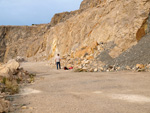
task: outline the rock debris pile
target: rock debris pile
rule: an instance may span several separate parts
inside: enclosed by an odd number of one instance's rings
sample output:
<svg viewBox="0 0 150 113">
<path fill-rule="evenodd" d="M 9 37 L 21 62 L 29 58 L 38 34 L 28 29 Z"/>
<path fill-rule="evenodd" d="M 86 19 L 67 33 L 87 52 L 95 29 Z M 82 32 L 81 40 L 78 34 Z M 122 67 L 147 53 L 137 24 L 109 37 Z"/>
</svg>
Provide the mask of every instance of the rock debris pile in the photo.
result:
<svg viewBox="0 0 150 113">
<path fill-rule="evenodd" d="M 28 73 L 28 72 L 23 70 L 23 68 L 20 68 L 20 64 L 15 60 L 11 60 L 6 64 L 1 64 L 0 67 L 0 113 L 4 113 L 9 111 L 10 102 L 6 99 L 9 95 L 11 95 L 15 94 L 19 92 L 19 87 L 21 84 L 30 83 L 34 82 L 34 76 L 36 75 L 32 74 Z"/>
</svg>

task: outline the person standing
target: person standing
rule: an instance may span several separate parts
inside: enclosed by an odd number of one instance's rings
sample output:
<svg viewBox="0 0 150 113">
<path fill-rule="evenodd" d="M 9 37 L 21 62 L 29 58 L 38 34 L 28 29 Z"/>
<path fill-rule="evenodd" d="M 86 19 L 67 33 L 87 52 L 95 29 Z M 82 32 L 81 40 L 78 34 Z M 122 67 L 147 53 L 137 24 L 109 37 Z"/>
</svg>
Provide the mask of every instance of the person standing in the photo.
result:
<svg viewBox="0 0 150 113">
<path fill-rule="evenodd" d="M 60 70 L 61 68 L 60 62 L 61 60 L 59 54 L 58 53 L 55 59 L 56 64 L 57 68 L 58 71 L 58 65 Z"/>
</svg>

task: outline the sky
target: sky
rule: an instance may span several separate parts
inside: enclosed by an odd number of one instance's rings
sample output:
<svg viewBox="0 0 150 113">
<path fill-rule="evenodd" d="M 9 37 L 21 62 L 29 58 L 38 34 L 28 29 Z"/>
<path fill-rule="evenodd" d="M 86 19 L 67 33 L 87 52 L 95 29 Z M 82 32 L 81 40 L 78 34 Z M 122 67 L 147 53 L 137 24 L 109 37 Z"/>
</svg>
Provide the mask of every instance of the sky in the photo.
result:
<svg viewBox="0 0 150 113">
<path fill-rule="evenodd" d="M 55 13 L 59 13 L 67 11 L 73 11 L 79 9 L 80 5 L 80 3 L 84 0 L 0 0 L 0 25 L 26 25 L 39 24 L 43 24 L 48 23 L 50 22 L 52 17 L 53 17 Z"/>
</svg>

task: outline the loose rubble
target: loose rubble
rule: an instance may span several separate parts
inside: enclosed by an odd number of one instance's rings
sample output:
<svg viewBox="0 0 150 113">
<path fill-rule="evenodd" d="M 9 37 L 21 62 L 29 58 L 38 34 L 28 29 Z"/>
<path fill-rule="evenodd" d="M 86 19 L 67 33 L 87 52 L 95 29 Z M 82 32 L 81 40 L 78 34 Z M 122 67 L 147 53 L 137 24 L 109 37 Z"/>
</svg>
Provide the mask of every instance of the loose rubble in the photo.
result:
<svg viewBox="0 0 150 113">
<path fill-rule="evenodd" d="M 95 42 L 94 47 L 90 47 L 93 48 L 93 53 L 83 52 L 83 54 L 81 50 L 80 57 L 78 58 L 74 58 L 72 54 L 75 54 L 72 52 L 71 54 L 67 54 L 60 57 L 62 57 L 61 63 L 62 67 L 68 67 L 66 68 L 73 67 L 74 67 L 74 71 L 77 72 L 108 72 L 121 71 L 125 70 L 127 71 L 148 72 L 150 71 L 150 63 L 147 63 L 148 59 L 145 61 L 139 60 L 139 57 L 136 57 L 141 55 L 142 54 L 138 51 L 142 51 L 136 47 L 136 46 L 140 46 L 141 48 L 147 44 L 148 45 L 150 41 L 150 40 L 149 36 L 148 38 L 143 38 L 138 44 L 131 49 L 131 52 L 129 51 L 123 53 L 123 54 L 127 54 L 125 56 L 121 55 L 114 59 L 105 52 L 110 50 L 110 46 L 102 42 L 100 43 Z M 51 59 L 49 63 L 49 64 L 51 67 L 55 67 L 55 64 L 54 59 Z M 149 53 L 148 51 L 145 55 L 145 57 L 149 57 Z M 110 44 L 113 45 L 113 44 L 114 43 Z M 132 56 L 132 57 L 129 56 L 133 55 Z M 128 60 L 125 59 L 129 58 L 128 59 Z M 133 61 L 132 62 L 132 63 L 129 62 Z M 100 48 L 102 49 L 97 49 Z M 122 60 L 117 60 L 120 59 Z M 136 55 L 135 53 L 136 51 Z M 139 65 L 138 63 L 139 61 Z M 134 61 L 135 60 L 137 61 Z"/>
<path fill-rule="evenodd" d="M 126 70 L 127 71 L 144 72 L 150 72 L 150 64 L 138 64 L 131 66 L 132 65 L 128 66 L 129 65 L 125 66 L 127 65 L 123 66 L 115 65 L 106 64 L 98 60 L 94 59 L 94 58 L 89 60 L 86 58 L 85 57 L 77 59 L 77 58 L 75 59 L 68 57 L 69 56 L 68 54 L 66 58 L 64 55 L 61 62 L 63 68 L 64 67 L 68 67 L 68 68 L 72 66 L 73 68 L 74 66 L 74 71 L 77 72 L 109 72 L 122 71 Z M 49 64 L 50 66 L 54 68 L 55 66 L 55 62 L 54 64 L 52 60 Z"/>
<path fill-rule="evenodd" d="M 8 112 L 9 106 L 10 105 L 9 101 L 5 100 L 3 96 L 1 96 L 3 94 L 0 94 L 0 109 L 0 113 L 3 113 Z"/>
<path fill-rule="evenodd" d="M 26 71 L 22 68 L 20 68 L 20 64 L 15 60 L 9 60 L 11 61 L 7 61 L 9 62 L 5 64 L 1 64 L 0 67 L 0 113 L 4 113 L 9 111 L 10 103 L 7 99 L 7 96 L 8 98 L 10 94 L 11 95 L 15 94 L 19 92 L 19 88 L 21 84 L 31 83 L 34 82 L 34 78 L 35 74 L 31 74 Z"/>
</svg>

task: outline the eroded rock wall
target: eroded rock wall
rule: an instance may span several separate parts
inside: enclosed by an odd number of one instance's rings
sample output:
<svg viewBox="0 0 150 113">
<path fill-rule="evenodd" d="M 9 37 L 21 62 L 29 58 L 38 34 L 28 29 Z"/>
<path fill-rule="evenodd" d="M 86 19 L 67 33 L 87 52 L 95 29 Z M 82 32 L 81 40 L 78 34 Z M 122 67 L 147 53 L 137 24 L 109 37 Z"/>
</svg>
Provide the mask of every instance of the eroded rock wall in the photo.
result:
<svg viewBox="0 0 150 113">
<path fill-rule="evenodd" d="M 55 14 L 53 18 L 52 18 L 50 23 L 51 27 L 52 27 L 61 22 L 64 22 L 68 19 L 76 15 L 80 14 L 83 10 L 81 10 L 83 9 L 79 10 L 68 12 L 59 13 Z"/>
<path fill-rule="evenodd" d="M 77 15 L 72 17 L 64 22 L 58 24 L 52 28 L 50 30 L 47 38 L 48 40 L 47 49 L 47 53 L 51 55 L 52 57 L 54 52 L 59 52 L 63 55 L 67 53 L 73 54 L 73 57 L 78 57 L 76 53 L 91 46 L 93 42 L 102 43 L 100 42 L 107 43 L 112 42 L 116 45 L 110 50 L 109 51 L 109 55 L 114 58 L 119 56 L 121 53 L 125 51 L 132 46 L 138 43 L 137 36 L 138 38 L 138 34 L 140 38 L 146 34 L 141 33 L 137 33 L 141 28 L 144 22 L 147 20 L 150 10 L 149 11 L 150 5 L 150 1 L 140 0 L 132 0 L 128 1 L 120 0 L 107 0 L 105 3 L 101 4 L 100 3 L 98 7 L 89 8 L 85 10 L 81 13 Z M 81 55 L 84 56 L 84 53 Z"/>
<path fill-rule="evenodd" d="M 36 53 L 45 47 L 41 48 L 43 43 L 44 43 L 45 38 L 44 35 L 48 26 L 48 24 L 46 28 L 45 25 L 40 25 L 42 26 L 0 26 L 0 52 L 1 52 L 0 56 L 0 60 L 4 62 L 8 61 L 9 59 L 16 58 L 18 56 L 27 57 L 31 57 L 35 55 Z"/>
<path fill-rule="evenodd" d="M 27 58 L 35 61 L 48 60 L 53 60 L 54 56 L 58 53 L 65 59 L 64 65 L 69 64 L 73 65 L 75 64 L 80 65 L 85 60 L 92 60 L 96 59 L 100 55 L 105 56 L 111 58 L 109 59 L 114 59 L 120 56 L 124 52 L 130 48 L 138 43 L 142 38 L 145 35 L 149 32 L 149 26 L 150 0 L 89 0 L 84 0 L 81 4 L 80 9 L 76 11 L 60 13 L 55 15 L 49 24 L 44 25 L 24 26 L 15 27 L 9 26 L 4 26 L 0 27 L 0 37 L 1 43 L 0 41 L 1 46 L 0 51 L 2 51 L 1 56 L 1 61 L 6 61 L 17 56 L 23 56 Z M 92 62 L 86 61 L 90 64 Z M 103 53 L 108 53 L 106 54 L 103 55 Z M 102 59 L 101 61 L 105 63 Z"/>
<path fill-rule="evenodd" d="M 3 62 L 6 50 L 6 41 L 5 37 L 6 33 L 5 35 L 5 29 L 2 29 L 0 26 L 0 62 Z"/>
<path fill-rule="evenodd" d="M 107 1 L 108 0 L 83 0 L 80 6 L 80 9 L 84 9 L 91 8 L 95 7 Z"/>
</svg>

